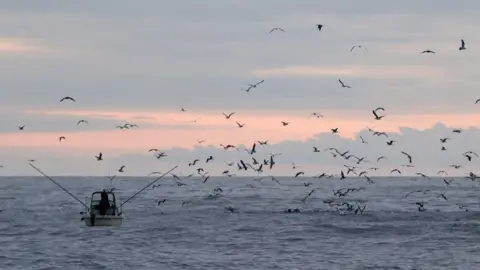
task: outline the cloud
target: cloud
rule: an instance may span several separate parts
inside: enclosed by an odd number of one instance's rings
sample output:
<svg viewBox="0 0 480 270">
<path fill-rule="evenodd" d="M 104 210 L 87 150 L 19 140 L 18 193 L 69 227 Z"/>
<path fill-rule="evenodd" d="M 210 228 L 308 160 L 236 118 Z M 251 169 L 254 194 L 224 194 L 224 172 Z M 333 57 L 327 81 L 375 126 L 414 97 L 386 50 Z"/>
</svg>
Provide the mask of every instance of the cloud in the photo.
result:
<svg viewBox="0 0 480 270">
<path fill-rule="evenodd" d="M 64 154 L 69 158 L 75 150 L 89 156 L 102 148 L 117 154 L 124 154 L 128 151 L 139 154 L 151 145 L 168 149 L 175 146 L 192 150 L 197 139 L 206 139 L 215 146 L 226 141 L 234 143 L 250 143 L 256 139 L 270 139 L 273 144 L 285 141 L 304 141 L 337 125 L 347 139 L 366 126 L 376 125 L 383 130 L 395 133 L 400 125 L 422 130 L 438 122 L 466 127 L 478 123 L 478 107 L 473 102 L 478 98 L 476 61 L 480 58 L 476 45 L 480 43 L 476 29 L 478 1 L 462 0 L 454 2 L 445 0 L 407 1 L 391 3 L 380 0 L 357 1 L 349 0 L 335 2 L 312 0 L 297 2 L 282 0 L 252 1 L 163 2 L 148 0 L 133 6 L 126 0 L 87 1 L 42 4 L 12 1 L 3 5 L 0 14 L 3 36 L 0 40 L 0 114 L 0 147 L 24 151 L 28 148 L 42 149 L 47 152 L 68 149 Z M 380 123 L 372 121 L 371 109 L 379 106 L 385 106 L 387 117 Z M 235 120 L 246 124 L 246 128 L 239 130 L 234 122 L 223 121 L 221 113 L 236 111 Z M 141 124 L 140 130 L 125 132 L 113 129 L 126 121 Z M 265 78 L 265 83 L 248 93 L 241 90 L 245 85 Z M 305 117 L 315 110 L 325 115 L 324 119 L 314 122 Z M 65 95 L 73 96 L 79 102 L 59 104 L 58 100 Z M 467 51 L 458 52 L 458 46 L 461 38 L 467 41 Z M 354 44 L 364 45 L 369 51 L 349 51 Z M 80 117 L 92 122 L 89 126 L 75 126 Z M 293 122 L 288 130 L 277 125 L 280 120 Z M 14 127 L 25 123 L 28 129 L 20 135 Z M 61 146 L 56 140 L 58 133 L 69 137 Z M 341 89 L 337 79 L 342 79 L 352 89 Z M 425 48 L 436 51 L 436 55 L 420 55 Z M 286 32 L 268 33 L 272 27 L 282 27 Z M 325 25 L 320 33 L 315 26 L 319 23 Z M 188 111 L 184 115 L 178 111 L 181 107 Z"/>
<path fill-rule="evenodd" d="M 292 76 L 322 76 L 338 78 L 343 77 L 379 78 L 420 78 L 441 76 L 445 76 L 447 73 L 438 68 L 427 66 L 395 66 L 327 66 L 294 66 L 281 68 L 263 69 L 253 70 L 251 74 L 261 77 Z"/>
<path fill-rule="evenodd" d="M 257 146 L 257 152 L 254 156 L 259 162 L 269 158 L 269 153 L 283 153 L 276 158 L 277 165 L 273 171 L 265 169 L 264 175 L 293 175 L 291 162 L 294 162 L 308 177 L 322 172 L 337 174 L 347 165 L 359 167 L 358 172 L 374 167 L 381 168 L 377 171 L 369 171 L 368 175 L 390 175 L 390 169 L 399 168 L 404 176 L 413 176 L 417 171 L 429 175 L 436 175 L 439 170 L 446 170 L 450 175 L 463 176 L 470 171 L 476 172 L 479 160 L 476 156 L 470 163 L 462 154 L 467 151 L 474 151 L 480 154 L 480 149 L 475 142 L 480 134 L 479 128 L 465 128 L 461 134 L 452 133 L 452 128 L 439 123 L 424 130 L 405 127 L 400 127 L 399 132 L 388 132 L 389 140 L 395 140 L 394 146 L 386 146 L 387 138 L 374 136 L 368 131 L 364 129 L 358 131 L 353 138 L 343 137 L 326 132 L 319 133 L 304 140 L 285 140 L 271 143 L 267 146 Z M 193 148 L 175 147 L 159 147 L 161 151 L 165 151 L 169 156 L 158 160 L 149 152 L 147 146 L 137 151 L 127 148 L 111 148 L 98 146 L 98 149 L 83 147 L 71 154 L 72 148 L 62 146 L 54 147 L 34 147 L 30 149 L 24 149 L 9 145 L 0 146 L 4 151 L 0 155 L 1 164 L 5 164 L 2 174 L 18 174 L 18 170 L 24 173 L 27 158 L 36 158 L 39 166 L 46 168 L 53 174 L 69 174 L 82 173 L 96 175 L 105 175 L 123 165 L 127 165 L 126 175 L 145 175 L 152 171 L 164 171 L 176 165 L 180 165 L 177 172 L 183 175 L 193 173 L 195 169 L 186 165 L 195 159 L 200 159 L 199 166 L 215 176 L 228 169 L 238 175 L 251 176 L 257 174 L 252 172 L 238 172 L 235 166 L 229 168 L 225 162 L 237 162 L 241 159 L 247 162 L 252 162 L 251 156 L 242 149 L 251 147 L 251 143 L 238 144 L 239 150 L 224 150 L 216 144 L 197 145 Z M 370 163 L 356 164 L 355 159 L 346 160 L 334 157 L 325 149 L 333 146 L 341 151 L 346 151 L 359 157 L 365 157 Z M 401 151 L 412 154 L 414 168 L 401 167 L 409 162 Z M 127 137 L 136 146 L 147 138 L 143 136 Z M 105 156 L 105 162 L 96 162 L 93 157 L 101 150 Z M 100 143 L 106 143 L 113 138 L 97 136 Z M 211 155 L 215 157 L 215 162 L 206 164 L 205 159 Z M 452 138 L 445 144 L 441 143 L 439 138 Z M 319 147 L 320 153 L 312 152 L 313 146 Z M 387 156 L 387 160 L 376 161 L 379 156 Z M 461 169 L 455 170 L 450 165 L 462 165 Z M 362 145 L 360 136 L 369 143 Z M 447 147 L 446 151 L 440 151 L 442 146 Z M 82 144 L 77 140 L 76 144 Z"/>
<path fill-rule="evenodd" d="M 0 39 L 0 53 L 22 53 L 35 52 L 39 52 L 44 51 L 40 48 L 32 45 L 25 44 L 27 43 L 21 40 Z"/>
</svg>

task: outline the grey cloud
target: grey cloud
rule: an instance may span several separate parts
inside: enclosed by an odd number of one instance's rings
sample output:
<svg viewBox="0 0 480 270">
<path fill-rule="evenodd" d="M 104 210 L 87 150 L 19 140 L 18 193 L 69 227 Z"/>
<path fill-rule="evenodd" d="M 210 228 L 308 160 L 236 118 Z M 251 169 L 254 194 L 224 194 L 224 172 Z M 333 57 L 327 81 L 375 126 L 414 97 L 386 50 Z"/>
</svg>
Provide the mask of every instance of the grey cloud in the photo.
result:
<svg viewBox="0 0 480 270">
<path fill-rule="evenodd" d="M 373 167 L 379 167 L 378 172 L 370 171 L 368 175 L 389 175 L 391 169 L 398 168 L 402 171 L 404 176 L 411 176 L 417 172 L 434 175 L 440 170 L 446 170 L 450 175 L 465 176 L 469 171 L 477 172 L 479 160 L 476 156 L 470 163 L 462 154 L 467 151 L 474 151 L 480 154 L 480 149 L 476 143 L 480 133 L 478 128 L 465 129 L 461 134 L 452 133 L 452 128 L 448 128 L 440 123 L 431 128 L 424 130 L 418 130 L 405 127 L 400 129 L 401 133 L 388 133 L 390 139 L 397 141 L 393 146 L 386 146 L 386 137 L 377 137 L 365 130 L 359 131 L 356 140 L 348 139 L 325 133 L 318 134 L 306 141 L 287 141 L 263 147 L 257 146 L 257 153 L 255 157 L 260 161 L 269 157 L 269 153 L 283 153 L 276 158 L 277 165 L 273 171 L 265 169 L 264 175 L 293 175 L 292 162 L 299 166 L 298 171 L 304 171 L 308 176 L 323 172 L 336 174 L 345 169 L 344 165 L 361 167 L 358 172 Z M 158 161 L 151 153 L 133 153 L 129 154 L 116 151 L 104 151 L 105 162 L 101 163 L 96 162 L 92 155 L 97 153 L 77 151 L 73 155 L 55 150 L 47 151 L 41 149 L 8 151 L 8 157 L 5 151 L 0 152 L 0 163 L 6 166 L 0 173 L 9 174 L 19 174 L 18 169 L 22 172 L 28 172 L 24 167 L 26 158 L 37 158 L 37 163 L 47 169 L 51 174 L 83 174 L 104 175 L 115 170 L 122 165 L 127 165 L 126 175 L 146 175 L 152 171 L 159 171 L 163 172 L 176 165 L 180 166 L 175 173 L 185 175 L 196 172 L 193 167 L 189 167 L 188 163 L 197 158 L 201 160 L 197 165 L 214 175 L 218 175 L 223 171 L 227 169 L 238 175 L 252 176 L 257 174 L 250 172 L 237 172 L 236 165 L 228 168 L 225 162 L 237 162 L 241 159 L 247 162 L 251 162 L 251 156 L 243 150 L 245 146 L 239 146 L 239 151 L 231 150 L 225 151 L 217 145 L 197 147 L 192 150 L 179 148 L 163 149 L 169 156 Z M 342 151 L 347 151 L 359 157 L 364 157 L 372 163 L 363 163 L 359 165 L 352 161 L 333 157 L 325 148 L 334 147 Z M 408 164 L 407 158 L 400 152 L 404 151 L 412 155 L 415 168 L 405 168 L 400 165 Z M 215 162 L 206 164 L 205 160 L 210 155 L 215 157 Z M 446 137 L 453 138 L 445 144 L 440 143 L 440 139 Z M 449 166 L 454 164 L 463 165 L 461 169 L 455 170 Z M 317 146 L 322 152 L 313 153 L 313 146 Z M 379 156 L 386 156 L 388 160 L 376 161 Z M 360 141 L 359 136 L 363 137 L 368 143 L 363 145 Z M 446 147 L 447 151 L 440 151 L 442 145 Z M 251 144 L 245 147 L 250 148 Z"/>
<path fill-rule="evenodd" d="M 59 52 L 14 56 L 1 56 L 0 72 L 5 75 L 0 82 L 1 104 L 14 104 L 19 107 L 42 108 L 54 108 L 56 100 L 65 94 L 74 95 L 79 101 L 76 107 L 118 109 L 130 108 L 177 109 L 184 106 L 197 110 L 208 109 L 241 109 L 276 110 L 302 108 L 313 108 L 351 110 L 366 109 L 381 104 L 397 112 L 437 112 L 456 111 L 471 112 L 469 105 L 476 98 L 473 67 L 477 55 L 473 48 L 459 54 L 456 47 L 459 39 L 463 37 L 475 44 L 477 30 L 464 24 L 478 19 L 472 13 L 479 4 L 475 1 L 424 1 L 420 2 L 354 1 L 321 2 L 317 1 L 251 1 L 231 2 L 213 0 L 205 2 L 190 1 L 184 2 L 147 1 L 140 5 L 132 5 L 130 1 L 88 1 L 80 3 L 73 1 L 54 1 L 40 5 L 33 1 L 5 3 L 3 20 L 6 24 L 6 35 L 38 39 Z M 303 65 L 318 65 L 335 69 L 345 65 L 392 67 L 400 64 L 410 68 L 429 66 L 443 69 L 444 76 L 427 76 L 382 78 L 346 76 L 342 78 L 354 87 L 350 90 L 340 89 L 337 80 L 339 76 L 296 76 L 266 77 L 266 83 L 248 94 L 239 90 L 245 84 L 261 79 L 252 74 L 252 70 Z M 369 54 L 349 53 L 350 46 L 360 42 L 369 48 Z M 396 53 L 384 51 L 398 44 L 409 45 L 405 51 Z M 438 54 L 431 57 L 418 54 L 425 48 L 438 49 Z M 269 35 L 267 30 L 276 26 L 284 27 L 286 32 Z M 315 27 L 317 22 L 326 24 L 325 29 L 319 34 Z"/>
</svg>

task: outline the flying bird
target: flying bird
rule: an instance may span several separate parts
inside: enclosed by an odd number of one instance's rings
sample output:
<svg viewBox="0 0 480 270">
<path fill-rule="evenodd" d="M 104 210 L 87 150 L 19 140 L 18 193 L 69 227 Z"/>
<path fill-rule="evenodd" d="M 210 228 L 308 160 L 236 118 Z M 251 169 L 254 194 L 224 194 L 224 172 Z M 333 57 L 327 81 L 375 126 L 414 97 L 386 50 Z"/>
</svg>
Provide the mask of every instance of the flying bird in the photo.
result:
<svg viewBox="0 0 480 270">
<path fill-rule="evenodd" d="M 411 155 L 410 155 L 407 153 L 403 151 L 401 153 L 406 156 L 407 156 L 407 157 L 409 160 L 410 165 L 412 163 L 412 159 Z"/>
<path fill-rule="evenodd" d="M 74 102 L 75 102 L 77 101 L 73 98 L 69 96 L 65 96 L 67 97 L 64 97 L 59 101 L 62 102 L 66 100 L 70 100 Z"/>
<path fill-rule="evenodd" d="M 102 161 L 103 159 L 103 155 L 101 151 L 98 156 L 95 156 L 97 160 L 98 161 Z"/>
<path fill-rule="evenodd" d="M 245 124 L 241 124 L 238 122 L 236 122 L 236 123 L 238 127 L 238 128 L 242 128 L 246 125 Z"/>
<path fill-rule="evenodd" d="M 125 165 L 123 165 L 119 168 L 118 172 L 119 172 L 123 173 L 124 171 Z"/>
<path fill-rule="evenodd" d="M 421 52 L 422 54 L 427 53 L 435 54 L 435 52 L 431 50 L 425 50 Z"/>
<path fill-rule="evenodd" d="M 82 123 L 90 124 L 87 122 L 89 121 L 83 120 L 81 120 L 77 122 L 77 126 L 78 125 Z"/>
<path fill-rule="evenodd" d="M 323 26 L 322 24 L 317 24 L 317 27 L 320 32 Z"/>
<path fill-rule="evenodd" d="M 352 88 L 349 86 L 344 84 L 340 78 L 339 80 L 338 80 L 342 87 L 343 88 Z"/>
<path fill-rule="evenodd" d="M 375 116 L 375 120 L 380 120 L 386 116 L 380 116 L 375 112 L 380 109 L 375 109 L 377 110 L 372 110 L 372 112 L 374 115 Z"/>
<path fill-rule="evenodd" d="M 61 142 L 61 141 L 66 139 L 65 136 L 61 136 L 60 138 L 59 136 L 59 142 Z"/>
<path fill-rule="evenodd" d="M 368 52 L 367 48 L 361 45 L 354 45 L 354 47 L 353 45 L 350 51 L 350 52 L 354 50 L 356 48 L 360 48 L 358 49 L 363 48 L 364 48 L 366 52 L 367 51 Z"/>
<path fill-rule="evenodd" d="M 275 31 L 280 31 L 285 32 L 284 29 L 276 27 L 276 28 L 271 29 L 269 32 L 270 33 L 274 32 Z"/>
<path fill-rule="evenodd" d="M 459 51 L 466 50 L 465 43 L 465 42 L 462 38 L 461 40 L 461 46 L 459 47 Z"/>
<path fill-rule="evenodd" d="M 235 112 L 233 112 L 229 114 L 221 113 L 224 115 L 226 119 L 230 119 L 231 116 L 235 114 Z"/>
<path fill-rule="evenodd" d="M 312 118 L 310 117 L 314 116 L 318 118 L 322 117 L 323 119 L 324 116 L 322 114 L 315 112 L 311 114 L 310 115 L 308 118 Z"/>
</svg>

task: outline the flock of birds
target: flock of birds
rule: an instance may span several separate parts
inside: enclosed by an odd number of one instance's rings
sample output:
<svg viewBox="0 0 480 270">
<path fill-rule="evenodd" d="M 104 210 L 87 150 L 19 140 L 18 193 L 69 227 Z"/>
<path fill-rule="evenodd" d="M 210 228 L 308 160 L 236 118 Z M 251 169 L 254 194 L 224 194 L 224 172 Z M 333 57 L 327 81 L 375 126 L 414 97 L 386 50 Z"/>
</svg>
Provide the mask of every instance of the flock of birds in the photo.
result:
<svg viewBox="0 0 480 270">
<path fill-rule="evenodd" d="M 240 147 L 230 144 L 219 144 L 226 151 L 244 151 L 249 154 L 249 159 L 241 159 L 229 162 L 224 161 L 226 168 L 222 171 L 222 175 L 229 177 L 235 176 L 234 172 L 251 171 L 255 172 L 260 176 L 252 180 L 260 182 L 265 179 L 270 179 L 278 184 L 283 185 L 273 176 L 262 176 L 263 172 L 274 170 L 276 163 L 276 157 L 283 153 L 270 153 L 266 156 L 259 157 L 257 151 L 261 148 L 268 145 L 268 140 L 253 142 L 251 148 L 238 149 Z M 322 150 L 313 145 L 312 151 L 316 153 L 323 151 L 328 153 L 334 158 L 341 159 L 351 164 L 345 164 L 343 169 L 337 175 L 324 173 L 313 176 L 314 179 L 333 178 L 345 179 L 350 176 L 361 177 L 369 184 L 375 184 L 374 180 L 368 176 L 369 171 L 377 171 L 378 167 L 369 165 L 362 168 L 363 165 L 372 164 L 378 165 L 387 156 L 381 156 L 369 161 L 366 156 L 357 156 L 349 150 L 343 150 L 335 148 L 329 148 Z M 361 188 L 344 188 L 333 191 L 333 198 L 322 201 L 342 213 L 362 214 L 366 206 L 343 200 L 338 200 L 345 197 L 354 192 L 360 192 L 366 188 Z M 180 187 L 186 185 L 182 179 L 200 176 L 202 183 L 206 183 L 211 175 L 202 166 L 216 161 L 215 157 L 211 155 L 207 157 L 194 159 L 187 164 L 189 168 L 193 169 L 191 174 L 181 177 L 177 174 L 171 174 L 174 183 Z M 386 147 L 395 146 L 395 140 L 391 140 L 386 132 L 379 131 L 372 128 L 368 128 L 373 137 L 386 137 Z M 374 121 L 384 121 L 386 109 L 379 106 L 371 111 Z M 248 84 L 240 90 L 250 93 L 261 87 L 265 80 L 261 80 L 254 83 Z M 405 158 L 405 164 L 401 167 L 414 167 L 415 157 L 404 151 L 400 151 Z M 307 179 L 304 171 L 297 170 L 298 166 L 292 163 L 293 179 Z M 160 159 L 169 157 L 167 153 L 153 147 L 147 151 L 153 153 L 155 158 Z M 449 177 L 443 169 L 437 172 L 442 178 L 445 185 L 450 186 L 454 179 Z M 475 158 L 479 158 L 478 154 L 472 151 L 468 151 L 463 154 L 464 158 L 470 162 Z M 303 198 L 298 200 L 305 204 L 310 197 L 314 194 L 316 189 L 310 189 Z M 115 128 L 122 129 L 140 128 L 136 124 L 126 123 Z M 445 146 L 451 137 L 439 138 L 442 152 L 447 150 Z M 221 113 L 226 120 L 232 120 L 236 112 Z M 60 99 L 60 102 L 77 102 L 73 97 L 67 96 Z M 425 211 L 424 201 L 417 201 L 418 211 Z M 210 197 L 218 197 L 223 191 L 219 186 Z M 471 172 L 465 177 L 473 181 L 480 177 Z M 94 158 L 99 162 L 105 159 L 103 153 L 99 152 Z M 401 175 L 402 171 L 398 168 L 394 168 L 389 172 L 394 175 Z M 322 113 L 314 112 L 307 117 L 323 118 Z M 466 42 L 462 39 L 458 51 L 466 50 Z M 352 86 L 345 84 L 342 80 L 338 79 L 341 88 L 352 88 Z M 414 193 L 426 193 L 430 190 L 417 190 L 405 195 L 407 197 Z M 270 30 L 269 33 L 280 32 L 285 32 L 285 30 L 277 27 Z M 368 50 L 363 45 L 355 45 L 349 50 L 360 49 Z M 227 205 L 224 211 L 237 212 L 236 208 Z M 418 171 L 416 175 L 425 179 L 430 179 L 430 177 Z M 87 120 L 80 119 L 76 125 L 90 124 Z M 444 193 L 438 194 L 439 198 L 447 201 L 448 197 Z M 237 128 L 244 128 L 246 124 L 235 121 Z M 435 54 L 433 50 L 428 49 L 421 52 L 423 54 Z M 118 173 L 123 173 L 127 167 L 123 165 L 118 168 Z M 331 128 L 331 133 L 336 134 L 340 132 L 338 127 Z M 287 127 L 291 122 L 282 121 L 278 124 Z M 284 210 L 288 212 L 301 212 L 298 208 Z M 360 143 L 368 144 L 367 140 L 360 135 Z M 454 129 L 453 134 L 462 134 L 462 129 Z M 17 130 L 22 131 L 26 130 L 26 125 L 20 125 Z M 165 198 L 157 202 L 159 206 L 169 200 Z M 451 168 L 460 169 L 462 165 L 452 164 Z M 147 176 L 161 175 L 161 172 L 152 172 Z M 60 143 L 68 138 L 61 136 L 57 138 Z M 312 183 L 304 182 L 305 188 L 309 188 Z M 322 31 L 323 25 L 317 24 L 318 31 Z M 183 201 L 182 206 L 191 203 L 191 201 Z M 197 140 L 198 144 L 202 144 L 206 140 Z M 459 204 L 459 209 L 469 210 Z M 187 112 L 185 108 L 181 108 L 180 112 Z M 161 185 L 153 185 L 152 188 L 156 188 Z M 479 98 L 474 104 L 480 103 Z M 198 122 L 198 118 L 191 122 Z M 36 160 L 28 160 L 33 163 Z M 248 184 L 253 188 L 254 184 Z M 109 179 L 113 180 L 114 176 Z"/>
</svg>

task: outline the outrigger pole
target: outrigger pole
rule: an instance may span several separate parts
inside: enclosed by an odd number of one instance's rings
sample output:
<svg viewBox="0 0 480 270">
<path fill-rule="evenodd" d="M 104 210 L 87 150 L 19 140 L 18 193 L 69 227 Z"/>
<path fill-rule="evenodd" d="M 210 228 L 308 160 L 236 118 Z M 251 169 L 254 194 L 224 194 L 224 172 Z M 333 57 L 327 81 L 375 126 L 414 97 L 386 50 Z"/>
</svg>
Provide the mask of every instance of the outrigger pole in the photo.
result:
<svg viewBox="0 0 480 270">
<path fill-rule="evenodd" d="M 39 172 L 41 174 L 46 178 L 51 181 L 55 184 L 72 197 L 84 206 L 87 207 L 87 205 L 71 193 L 66 189 L 63 187 L 50 177 L 44 173 L 39 169 L 35 166 L 33 164 L 29 163 L 29 165 Z"/>
<path fill-rule="evenodd" d="M 168 174 L 177 168 L 180 165 L 177 165 L 159 177 L 137 192 L 125 201 L 118 207 L 120 207 L 122 206 L 135 197 L 144 190 L 162 178 L 166 175 Z"/>
</svg>

